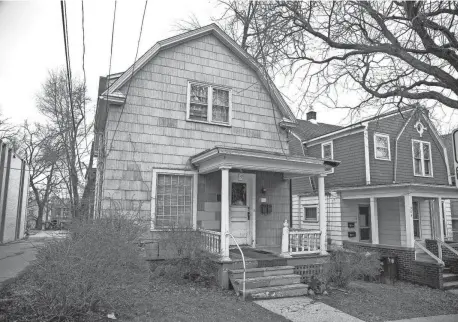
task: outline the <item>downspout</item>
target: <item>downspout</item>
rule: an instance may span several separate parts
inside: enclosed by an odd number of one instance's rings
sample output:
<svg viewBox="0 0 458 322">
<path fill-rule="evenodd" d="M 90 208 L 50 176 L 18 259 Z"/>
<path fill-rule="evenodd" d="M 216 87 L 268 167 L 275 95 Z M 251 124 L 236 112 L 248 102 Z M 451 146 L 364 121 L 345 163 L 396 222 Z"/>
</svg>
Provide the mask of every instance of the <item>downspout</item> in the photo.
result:
<svg viewBox="0 0 458 322">
<path fill-rule="evenodd" d="M 397 179 L 397 168 L 398 150 L 398 142 L 402 134 L 412 118 L 415 113 L 413 112 L 411 115 L 404 124 L 401 130 L 398 134 L 395 141 L 395 155 L 394 166 L 393 183 L 396 183 Z"/>
</svg>

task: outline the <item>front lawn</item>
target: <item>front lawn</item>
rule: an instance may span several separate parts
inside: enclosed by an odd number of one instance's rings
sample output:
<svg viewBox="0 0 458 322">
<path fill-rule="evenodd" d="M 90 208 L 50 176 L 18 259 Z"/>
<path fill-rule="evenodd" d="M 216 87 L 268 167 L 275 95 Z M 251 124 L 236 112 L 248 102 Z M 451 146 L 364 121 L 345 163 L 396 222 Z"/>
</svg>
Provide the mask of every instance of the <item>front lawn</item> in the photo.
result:
<svg viewBox="0 0 458 322">
<path fill-rule="evenodd" d="M 352 282 L 346 290 L 331 289 L 328 296 L 320 296 L 316 299 L 321 301 L 348 314 L 352 315 L 365 321 L 386 321 L 419 317 L 452 314 L 458 314 L 458 296 L 447 292 L 426 287 L 403 282 L 398 282 L 394 285 L 390 285 L 357 281 L 359 282 Z"/>
</svg>

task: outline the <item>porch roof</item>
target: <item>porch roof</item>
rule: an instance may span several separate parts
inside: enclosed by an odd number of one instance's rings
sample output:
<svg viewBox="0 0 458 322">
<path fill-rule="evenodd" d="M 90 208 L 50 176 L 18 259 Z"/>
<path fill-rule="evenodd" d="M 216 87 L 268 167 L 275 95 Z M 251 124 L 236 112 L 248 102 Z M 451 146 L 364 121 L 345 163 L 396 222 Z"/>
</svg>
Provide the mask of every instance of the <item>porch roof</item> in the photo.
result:
<svg viewBox="0 0 458 322">
<path fill-rule="evenodd" d="M 192 164 L 198 168 L 199 172 L 203 174 L 215 171 L 225 167 L 242 169 L 286 173 L 292 175 L 315 175 L 322 174 L 328 169 L 326 166 L 336 167 L 340 162 L 335 160 L 296 156 L 292 156 L 279 153 L 250 149 L 226 147 L 217 146 L 204 151 L 190 158 Z"/>
<path fill-rule="evenodd" d="M 381 198 L 386 197 L 392 197 L 403 196 L 407 194 L 410 194 L 415 197 L 435 198 L 458 199 L 458 187 L 453 186 L 410 183 L 406 183 L 404 184 L 371 185 L 352 187 L 345 187 L 333 188 L 332 190 L 342 193 L 341 194 L 342 199 L 355 199 L 375 197 Z"/>
</svg>

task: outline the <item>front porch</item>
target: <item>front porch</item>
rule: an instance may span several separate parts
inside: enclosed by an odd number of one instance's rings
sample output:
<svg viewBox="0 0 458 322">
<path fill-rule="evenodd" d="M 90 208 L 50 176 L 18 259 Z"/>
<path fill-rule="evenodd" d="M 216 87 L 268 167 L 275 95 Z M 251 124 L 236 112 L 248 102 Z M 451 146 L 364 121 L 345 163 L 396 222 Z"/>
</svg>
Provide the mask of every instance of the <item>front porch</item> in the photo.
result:
<svg viewBox="0 0 458 322">
<path fill-rule="evenodd" d="M 201 233 L 203 242 L 207 250 L 220 256 L 222 262 L 233 261 L 235 252 L 230 248 L 239 247 L 258 251 L 258 255 L 264 252 L 265 256 L 289 258 L 299 255 L 326 254 L 326 210 L 324 198 L 324 178 L 327 167 L 337 165 L 335 161 L 326 161 L 312 158 L 288 156 L 261 151 L 241 149 L 214 148 L 191 158 L 191 163 L 198 168 L 198 179 L 196 229 Z M 320 223 L 319 228 L 311 231 L 290 229 L 291 211 L 290 179 L 295 176 L 318 176 L 319 199 L 321 206 L 317 215 Z"/>
</svg>

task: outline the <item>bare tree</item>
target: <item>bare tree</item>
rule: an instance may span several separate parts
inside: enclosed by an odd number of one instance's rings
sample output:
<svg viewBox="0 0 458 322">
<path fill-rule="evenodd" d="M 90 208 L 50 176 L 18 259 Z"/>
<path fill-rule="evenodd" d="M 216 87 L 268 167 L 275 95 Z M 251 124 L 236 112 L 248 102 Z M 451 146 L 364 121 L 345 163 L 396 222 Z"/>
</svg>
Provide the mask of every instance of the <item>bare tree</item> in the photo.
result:
<svg viewBox="0 0 458 322">
<path fill-rule="evenodd" d="M 29 167 L 29 171 L 30 175 L 29 180 L 32 193 L 31 199 L 37 204 L 38 212 L 35 221 L 35 228 L 40 229 L 42 228 L 44 212 L 48 204 L 49 199 L 51 195 L 55 190 L 61 180 L 57 175 L 57 168 L 60 157 L 60 152 L 56 144 L 57 134 L 51 128 L 43 126 L 37 123 L 32 125 L 25 122 L 21 131 L 20 144 L 25 160 Z"/>
<path fill-rule="evenodd" d="M 78 211 L 80 207 L 80 195 L 83 188 L 84 182 L 85 163 L 83 162 L 89 152 L 87 144 L 87 136 L 89 132 L 89 127 L 86 123 L 86 104 L 88 101 L 85 85 L 81 82 L 74 79 L 69 86 L 65 72 L 64 70 L 49 72 L 49 76 L 43 85 L 42 90 L 37 97 L 38 109 L 43 115 L 47 117 L 49 125 L 57 135 L 56 145 L 58 146 L 62 156 L 59 160 L 56 170 L 59 174 L 67 190 L 71 206 L 72 216 L 78 216 Z"/>
<path fill-rule="evenodd" d="M 304 101 L 312 104 L 317 101 L 329 107 L 361 108 L 386 105 L 398 107 L 420 101 L 424 104 L 432 106 L 438 104 L 458 110 L 458 3 L 450 1 L 379 1 L 305 2 L 293 1 L 260 2 L 255 5 L 251 2 L 221 1 L 226 7 L 225 18 L 218 22 L 234 30 L 234 22 L 245 27 L 234 38 L 246 36 L 245 42 L 251 44 L 245 48 L 271 73 L 280 69 L 285 70 L 294 79 L 300 81 Z M 362 94 L 358 102 L 352 105 L 342 105 L 339 95 L 357 90 Z"/>
<path fill-rule="evenodd" d="M 0 141 L 9 143 L 13 146 L 15 150 L 17 149 L 17 145 L 18 127 L 10 123 L 9 119 L 4 117 L 1 111 L 0 112 Z"/>
</svg>

